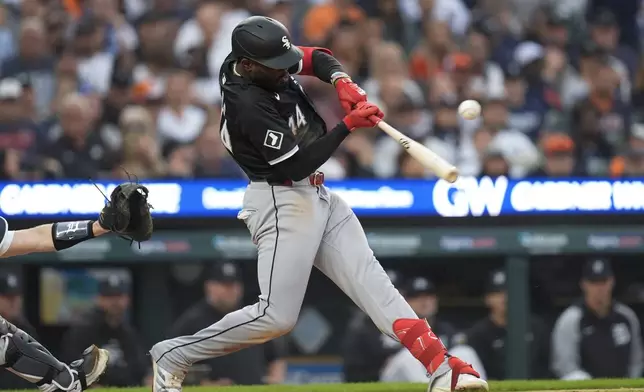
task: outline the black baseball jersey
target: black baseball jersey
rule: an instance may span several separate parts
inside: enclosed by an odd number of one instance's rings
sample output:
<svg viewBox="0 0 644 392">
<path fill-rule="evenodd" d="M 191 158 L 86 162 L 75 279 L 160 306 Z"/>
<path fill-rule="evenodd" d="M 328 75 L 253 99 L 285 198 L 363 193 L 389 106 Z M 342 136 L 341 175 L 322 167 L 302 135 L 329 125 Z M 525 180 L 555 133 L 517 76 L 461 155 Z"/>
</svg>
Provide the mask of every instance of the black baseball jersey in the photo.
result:
<svg viewBox="0 0 644 392">
<path fill-rule="evenodd" d="M 222 143 L 251 180 L 260 180 L 277 181 L 286 179 L 273 166 L 291 157 L 300 149 L 310 144 L 321 137 L 326 133 L 326 126 L 300 84 L 291 76 L 285 89 L 279 92 L 268 91 L 239 75 L 234 69 L 235 59 L 230 54 L 222 65 L 219 78 L 222 95 L 222 111 L 220 129 Z"/>
<path fill-rule="evenodd" d="M 585 372 L 594 378 L 636 378 L 641 376 L 644 365 L 644 354 L 642 343 L 640 322 L 634 312 L 626 305 L 616 302 L 606 317 L 600 318 L 586 307 L 583 303 L 579 302 L 565 310 L 556 322 L 553 332 L 552 346 L 553 354 L 553 370 L 561 378 L 580 371 Z"/>
<path fill-rule="evenodd" d="M 490 318 L 486 317 L 475 324 L 466 334 L 466 341 L 462 342 L 472 347 L 480 358 L 488 378 L 495 380 L 502 380 L 506 378 L 506 351 L 507 329 L 492 322 Z M 528 345 L 530 379 L 540 379 L 549 378 L 548 364 L 549 360 L 549 341 L 546 326 L 539 318 L 531 317 L 529 329 L 524 339 Z"/>
</svg>

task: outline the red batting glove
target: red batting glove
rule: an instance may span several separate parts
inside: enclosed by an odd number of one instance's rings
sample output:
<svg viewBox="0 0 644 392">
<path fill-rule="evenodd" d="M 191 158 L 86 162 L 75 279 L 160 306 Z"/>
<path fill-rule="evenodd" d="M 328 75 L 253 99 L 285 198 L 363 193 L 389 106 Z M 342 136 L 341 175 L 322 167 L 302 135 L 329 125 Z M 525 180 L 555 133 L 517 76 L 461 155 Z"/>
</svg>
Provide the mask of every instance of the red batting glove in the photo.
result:
<svg viewBox="0 0 644 392">
<path fill-rule="evenodd" d="M 333 83 L 335 88 L 341 105 L 346 114 L 348 115 L 358 103 L 367 101 L 367 96 L 364 90 L 352 81 L 347 75 L 342 73 L 337 76 L 337 79 L 333 80 Z"/>
<path fill-rule="evenodd" d="M 351 132 L 357 128 L 371 128 L 376 126 L 384 116 L 384 113 L 374 104 L 367 102 L 359 102 L 353 110 L 348 115 L 344 117 L 343 122 Z"/>
</svg>

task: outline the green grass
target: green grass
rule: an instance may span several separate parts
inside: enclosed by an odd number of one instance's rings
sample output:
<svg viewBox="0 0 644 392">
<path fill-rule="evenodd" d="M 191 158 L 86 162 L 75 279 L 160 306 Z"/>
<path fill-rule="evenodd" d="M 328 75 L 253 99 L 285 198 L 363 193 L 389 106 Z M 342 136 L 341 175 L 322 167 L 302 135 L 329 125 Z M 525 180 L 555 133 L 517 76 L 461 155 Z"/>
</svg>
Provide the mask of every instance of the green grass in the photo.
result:
<svg viewBox="0 0 644 392">
<path fill-rule="evenodd" d="M 396 384 L 375 383 L 371 384 L 318 384 L 296 385 L 263 386 L 201 387 L 186 387 L 185 392 L 210 392 L 215 391 L 238 392 L 424 392 L 428 386 L 421 384 Z M 620 390 L 620 392 L 633 391 L 644 391 L 644 379 L 602 379 L 598 380 L 576 381 L 512 381 L 490 382 L 491 392 L 513 392 L 559 390 L 575 391 L 592 390 Z M 97 388 L 90 391 L 97 392 L 150 392 L 150 388 L 129 388 L 119 389 Z"/>
</svg>

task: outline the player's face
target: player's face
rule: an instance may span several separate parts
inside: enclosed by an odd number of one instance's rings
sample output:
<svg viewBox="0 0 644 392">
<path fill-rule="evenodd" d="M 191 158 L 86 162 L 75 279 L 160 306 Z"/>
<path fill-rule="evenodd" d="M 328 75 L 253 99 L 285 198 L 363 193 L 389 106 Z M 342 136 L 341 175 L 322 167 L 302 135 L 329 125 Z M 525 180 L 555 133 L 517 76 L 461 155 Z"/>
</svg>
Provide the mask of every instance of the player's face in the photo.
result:
<svg viewBox="0 0 644 392">
<path fill-rule="evenodd" d="M 217 309 L 223 312 L 229 312 L 237 309 L 240 305 L 243 294 L 243 287 L 241 282 L 226 282 L 208 281 L 206 284 L 206 294 L 208 302 Z"/>
<path fill-rule="evenodd" d="M 100 308 L 104 311 L 106 315 L 110 320 L 117 321 L 121 320 L 124 316 L 129 306 L 129 296 L 125 294 L 119 294 L 121 295 L 99 296 L 98 299 L 98 304 Z"/>
<path fill-rule="evenodd" d="M 499 291 L 495 292 L 488 293 L 485 297 L 485 302 L 491 313 L 500 315 L 505 314 L 506 310 L 506 306 L 507 298 L 505 291 Z"/>
<path fill-rule="evenodd" d="M 12 296 L 0 296 L 0 313 L 6 318 L 10 320 L 15 320 L 20 314 L 22 310 L 22 296 L 17 296 L 10 295 Z"/>
<path fill-rule="evenodd" d="M 600 311 L 609 306 L 612 300 L 612 292 L 614 284 L 614 278 L 607 278 L 607 279 L 596 281 L 582 280 L 582 288 L 587 305 L 593 309 Z"/>
<path fill-rule="evenodd" d="M 277 70 L 266 67 L 256 62 L 248 61 L 244 67 L 246 70 L 250 79 L 255 83 L 268 90 L 275 91 L 279 91 L 285 88 L 288 82 L 289 74 L 286 69 Z"/>
<path fill-rule="evenodd" d="M 436 295 L 422 294 L 424 295 L 419 295 L 413 298 L 408 299 L 408 303 L 412 308 L 419 318 L 431 318 L 436 314 L 438 306 L 438 299 Z"/>
</svg>

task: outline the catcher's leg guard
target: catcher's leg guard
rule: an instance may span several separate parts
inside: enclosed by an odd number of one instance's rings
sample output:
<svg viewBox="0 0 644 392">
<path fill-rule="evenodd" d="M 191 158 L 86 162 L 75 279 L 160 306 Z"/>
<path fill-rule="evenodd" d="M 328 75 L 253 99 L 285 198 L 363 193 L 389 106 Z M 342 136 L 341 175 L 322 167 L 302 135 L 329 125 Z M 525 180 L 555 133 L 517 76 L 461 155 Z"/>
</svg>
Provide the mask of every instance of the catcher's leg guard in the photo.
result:
<svg viewBox="0 0 644 392">
<path fill-rule="evenodd" d="M 39 386 L 50 383 L 62 390 L 67 391 L 73 387 L 74 383 L 74 376 L 69 367 L 59 361 L 48 352 L 40 350 L 41 345 L 34 341 L 30 341 L 20 336 L 9 333 L 2 336 L 0 340 L 4 353 L 4 367 L 22 378 Z"/>
</svg>

